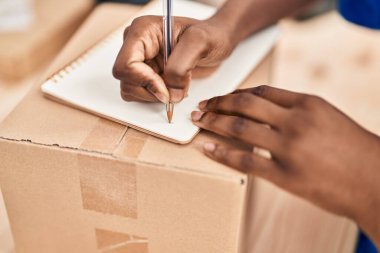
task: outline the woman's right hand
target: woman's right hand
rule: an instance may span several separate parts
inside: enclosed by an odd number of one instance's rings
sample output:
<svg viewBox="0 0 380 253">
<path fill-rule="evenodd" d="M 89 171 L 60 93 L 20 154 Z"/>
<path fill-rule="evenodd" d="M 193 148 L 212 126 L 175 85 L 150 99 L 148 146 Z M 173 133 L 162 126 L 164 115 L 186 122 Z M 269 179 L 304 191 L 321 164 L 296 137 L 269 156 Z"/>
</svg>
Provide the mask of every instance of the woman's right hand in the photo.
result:
<svg viewBox="0 0 380 253">
<path fill-rule="evenodd" d="M 121 81 L 121 96 L 126 101 L 133 101 L 156 102 L 160 101 L 164 103 L 181 101 L 186 95 L 191 78 L 199 76 L 205 76 L 218 66 L 232 51 L 236 44 L 232 41 L 225 24 L 215 19 L 211 19 L 203 21 L 189 18 L 180 17 L 176 17 L 174 23 L 174 49 L 168 60 L 166 67 L 164 69 L 163 44 L 163 21 L 161 16 L 145 16 L 135 19 L 129 27 L 127 27 L 124 33 L 124 42 L 116 60 L 113 70 L 113 76 Z"/>
</svg>

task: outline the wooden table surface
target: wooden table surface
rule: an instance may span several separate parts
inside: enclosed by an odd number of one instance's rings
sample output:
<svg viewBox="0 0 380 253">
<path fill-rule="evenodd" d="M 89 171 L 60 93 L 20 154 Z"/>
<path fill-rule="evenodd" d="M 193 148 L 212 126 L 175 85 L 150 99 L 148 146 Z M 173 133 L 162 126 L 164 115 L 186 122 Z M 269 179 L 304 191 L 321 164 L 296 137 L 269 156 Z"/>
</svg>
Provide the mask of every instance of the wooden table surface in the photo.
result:
<svg viewBox="0 0 380 253">
<path fill-rule="evenodd" d="M 323 96 L 373 131 L 380 133 L 380 117 L 373 113 L 369 117 L 367 111 L 380 111 L 380 33 L 360 29 L 346 23 L 335 13 L 329 13 L 303 23 L 287 20 L 281 23 L 283 33 L 275 52 L 275 59 L 273 63 L 273 84 L 284 88 L 318 94 Z M 347 220 L 327 213 L 302 200 L 280 190 L 261 180 L 257 180 L 255 188 L 257 197 L 255 209 L 255 229 L 249 232 L 253 239 L 255 252 L 297 252 L 320 252 L 324 252 L 326 246 L 317 243 L 331 237 L 331 243 L 335 248 L 335 252 L 352 252 L 355 242 L 356 227 Z M 0 122 L 18 102 L 30 87 L 38 78 L 39 72 L 19 83 L 13 84 L 0 81 Z M 7 225 L 2 212 L 1 197 L 0 200 L 0 252 L 3 252 L 1 247 L 9 245 L 8 237 L 10 232 L 5 232 Z M 355 103 L 362 103 L 366 106 L 356 107 Z M 103 12 L 109 15 L 111 9 L 107 9 Z M 83 49 L 78 48 L 78 54 Z M 299 247 L 300 242 L 304 247 Z M 262 81 L 258 77 L 257 82 Z M 334 231 L 341 233 L 337 235 Z"/>
</svg>

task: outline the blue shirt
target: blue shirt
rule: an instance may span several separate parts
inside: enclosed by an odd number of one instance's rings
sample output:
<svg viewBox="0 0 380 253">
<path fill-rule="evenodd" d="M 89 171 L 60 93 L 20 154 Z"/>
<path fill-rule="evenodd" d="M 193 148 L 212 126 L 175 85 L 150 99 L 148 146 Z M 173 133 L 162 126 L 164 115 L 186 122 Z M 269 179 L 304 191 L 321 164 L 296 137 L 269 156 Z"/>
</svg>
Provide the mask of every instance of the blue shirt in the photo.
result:
<svg viewBox="0 0 380 253">
<path fill-rule="evenodd" d="M 338 6 L 339 10 L 344 18 L 353 23 L 366 27 L 373 29 L 380 29 L 380 0 L 340 0 Z"/>
<path fill-rule="evenodd" d="M 356 253 L 377 253 L 377 250 L 375 246 L 368 238 L 365 234 L 361 232 L 359 235 L 358 240 L 356 251 Z"/>
<path fill-rule="evenodd" d="M 380 29 L 380 0 L 339 0 L 338 8 L 343 17 L 347 20 L 358 25 L 373 29 Z M 362 231 L 359 235 L 356 253 L 377 253 L 376 247 L 374 245 Z"/>
</svg>

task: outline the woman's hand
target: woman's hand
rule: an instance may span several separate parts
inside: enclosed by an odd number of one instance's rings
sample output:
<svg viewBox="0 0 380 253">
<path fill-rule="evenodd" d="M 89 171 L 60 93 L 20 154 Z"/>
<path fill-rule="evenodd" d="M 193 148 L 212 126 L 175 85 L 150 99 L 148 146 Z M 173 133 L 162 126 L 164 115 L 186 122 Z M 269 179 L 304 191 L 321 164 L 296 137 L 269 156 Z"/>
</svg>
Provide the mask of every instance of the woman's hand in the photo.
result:
<svg viewBox="0 0 380 253">
<path fill-rule="evenodd" d="M 199 104 L 200 112 L 192 112 L 193 123 L 202 128 L 224 136 L 235 138 L 250 145 L 266 149 L 271 152 L 272 159 L 268 159 L 250 152 L 219 144 L 209 143 L 205 144 L 204 151 L 210 158 L 244 172 L 253 174 L 266 179 L 286 190 L 304 198 L 323 208 L 336 214 L 346 216 L 356 221 L 380 247 L 380 138 L 362 128 L 340 111 L 319 97 L 296 93 L 266 86 L 261 86 L 253 89 L 241 90 L 225 96 L 212 98 Z"/>
<path fill-rule="evenodd" d="M 216 19 L 210 19 L 205 21 L 201 21 L 189 18 L 175 17 L 174 36 L 175 44 L 174 49 L 168 60 L 167 67 L 163 67 L 164 62 L 163 53 L 163 22 L 161 16 L 146 16 L 135 19 L 132 23 L 125 31 L 124 36 L 124 42 L 116 61 L 113 70 L 114 77 L 121 81 L 121 95 L 123 99 L 127 101 L 164 102 L 180 102 L 186 94 L 188 89 L 189 83 L 193 75 L 200 76 L 204 75 L 217 67 L 231 52 L 234 46 L 227 31 L 225 23 L 223 25 Z"/>
</svg>

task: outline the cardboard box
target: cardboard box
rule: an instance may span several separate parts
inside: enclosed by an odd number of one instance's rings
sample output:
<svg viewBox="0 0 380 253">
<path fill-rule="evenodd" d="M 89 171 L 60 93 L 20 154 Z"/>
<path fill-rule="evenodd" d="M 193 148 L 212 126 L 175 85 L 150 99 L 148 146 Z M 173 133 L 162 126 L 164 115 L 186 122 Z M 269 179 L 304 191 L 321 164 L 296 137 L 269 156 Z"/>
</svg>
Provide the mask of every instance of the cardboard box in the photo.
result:
<svg viewBox="0 0 380 253">
<path fill-rule="evenodd" d="M 67 0 L 63 1 L 59 0 L 33 0 L 33 4 L 35 11 L 35 19 L 32 25 L 26 31 L 2 33 L 0 37 L 0 74 L 3 78 L 12 79 L 19 79 L 31 73 L 40 67 L 49 60 L 53 58 L 55 54 L 59 51 L 89 13 L 95 2 L 91 0 Z"/>
<path fill-rule="evenodd" d="M 191 144 L 180 146 L 147 135 L 126 127 L 45 99 L 36 85 L 23 101 L 0 125 L 0 181 L 15 241 L 17 252 L 61 252 L 80 253 L 93 252 L 112 253 L 116 252 L 133 253 L 227 253 L 248 252 L 254 248 L 256 252 L 285 252 L 283 245 L 291 252 L 341 252 L 345 252 L 353 247 L 356 230 L 347 220 L 330 215 L 260 180 L 250 181 L 247 176 L 212 161 L 203 155 L 199 148 L 205 140 L 222 141 L 220 137 L 202 131 Z M 120 6 L 107 6 L 99 10 L 62 52 L 52 66 L 62 66 L 90 43 L 90 34 L 97 36 L 109 29 L 113 20 L 121 21 L 117 17 L 126 17 L 128 12 L 120 11 Z M 261 84 L 269 82 L 270 62 L 269 56 L 243 85 Z M 296 205 L 298 212 L 292 212 L 290 208 L 283 209 L 279 201 Z M 294 231 L 292 227 L 297 227 L 298 221 L 308 222 L 304 230 Z M 111 9 L 114 15 L 105 23 Z M 290 211 L 290 215 L 284 215 L 285 210 Z M 273 217 L 273 213 L 282 214 Z"/>
</svg>

